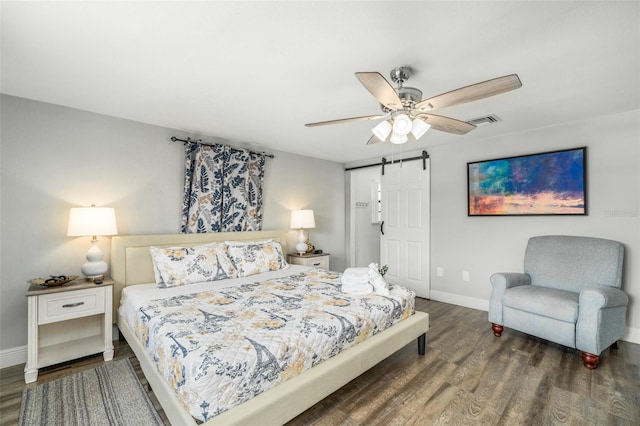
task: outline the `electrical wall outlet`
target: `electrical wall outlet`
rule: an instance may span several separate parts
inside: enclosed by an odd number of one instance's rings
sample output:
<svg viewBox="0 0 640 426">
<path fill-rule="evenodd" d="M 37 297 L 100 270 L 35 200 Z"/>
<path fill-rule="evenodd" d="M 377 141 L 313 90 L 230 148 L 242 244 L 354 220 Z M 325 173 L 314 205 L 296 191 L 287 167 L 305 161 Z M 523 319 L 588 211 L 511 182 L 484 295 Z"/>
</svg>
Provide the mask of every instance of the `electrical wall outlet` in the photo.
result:
<svg viewBox="0 0 640 426">
<path fill-rule="evenodd" d="M 468 282 L 470 281 L 470 273 L 467 271 L 462 271 L 462 280 Z"/>
<path fill-rule="evenodd" d="M 439 277 L 443 277 L 444 273 L 444 271 L 442 267 L 437 267 L 436 271 L 436 275 Z"/>
</svg>

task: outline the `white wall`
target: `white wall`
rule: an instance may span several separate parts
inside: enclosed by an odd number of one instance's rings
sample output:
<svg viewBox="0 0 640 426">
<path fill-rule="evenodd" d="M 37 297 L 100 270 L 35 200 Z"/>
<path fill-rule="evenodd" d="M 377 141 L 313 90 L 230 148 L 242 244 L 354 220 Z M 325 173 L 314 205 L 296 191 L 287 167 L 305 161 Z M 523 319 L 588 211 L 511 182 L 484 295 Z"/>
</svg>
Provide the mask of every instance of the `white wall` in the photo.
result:
<svg viewBox="0 0 640 426">
<path fill-rule="evenodd" d="M 0 357 L 27 343 L 27 280 L 52 274 L 78 274 L 89 246 L 89 239 L 66 237 L 69 207 L 94 205 L 115 207 L 119 234 L 179 233 L 183 179 L 182 174 L 184 157 L 182 144 L 170 142 L 170 136 L 199 137 L 179 131 L 9 96 L 1 95 L 1 102 L 0 263 Z M 275 151 L 276 159 L 267 159 L 264 187 L 264 229 L 286 229 L 289 225 L 289 214 L 292 209 L 309 208 L 314 209 L 317 226 L 312 233 L 313 244 L 331 254 L 331 269 L 342 270 L 345 264 L 345 182 L 342 164 Z M 100 244 L 108 262 L 110 238 L 102 238 Z M 295 240 L 294 231 L 288 239 Z"/>
<path fill-rule="evenodd" d="M 599 116 L 597 120 L 571 123 L 488 139 L 478 139 L 469 134 L 458 142 L 429 148 L 432 168 L 431 210 L 432 298 L 479 308 L 487 308 L 491 290 L 488 278 L 491 273 L 501 271 L 521 271 L 525 246 L 529 236 L 548 234 L 563 234 L 599 237 L 623 242 L 626 248 L 623 281 L 623 288 L 631 298 L 627 319 L 628 330 L 627 338 L 640 344 L 640 110 L 634 110 L 623 114 Z M 588 216 L 467 217 L 466 162 L 577 147 L 587 146 L 587 182 Z M 462 271 L 470 272 L 470 282 L 462 281 Z M 435 273 L 437 267 L 443 267 L 444 275 L 438 278 Z"/>
</svg>

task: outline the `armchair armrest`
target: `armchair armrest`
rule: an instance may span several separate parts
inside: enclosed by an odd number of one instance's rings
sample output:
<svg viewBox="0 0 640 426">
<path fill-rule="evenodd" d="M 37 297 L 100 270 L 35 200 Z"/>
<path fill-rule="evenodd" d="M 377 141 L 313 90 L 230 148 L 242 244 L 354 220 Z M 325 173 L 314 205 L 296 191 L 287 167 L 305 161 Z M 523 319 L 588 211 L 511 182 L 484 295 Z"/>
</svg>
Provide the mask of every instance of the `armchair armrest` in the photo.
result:
<svg viewBox="0 0 640 426">
<path fill-rule="evenodd" d="M 614 287 L 596 287 L 592 288 L 586 289 L 580 293 L 579 303 L 581 310 L 590 307 L 598 309 L 627 306 L 629 301 L 628 295 L 618 288 Z"/>
<path fill-rule="evenodd" d="M 506 290 L 513 287 L 531 284 L 531 279 L 529 275 L 522 273 L 495 273 L 490 276 L 490 281 L 492 285 L 492 291 L 490 300 L 488 317 L 489 321 L 495 324 L 503 325 L 502 308 L 502 300 Z"/>
<path fill-rule="evenodd" d="M 494 290 L 500 290 L 503 294 L 506 289 L 518 286 L 531 284 L 531 279 L 529 275 L 522 273 L 495 273 L 490 276 L 490 281 L 492 285 Z"/>
<path fill-rule="evenodd" d="M 576 349 L 598 355 L 613 343 L 624 336 L 626 324 L 626 310 L 629 300 L 628 295 L 618 288 L 614 287 L 596 287 L 582 290 L 579 297 L 579 304 L 578 317 L 576 325 Z"/>
</svg>

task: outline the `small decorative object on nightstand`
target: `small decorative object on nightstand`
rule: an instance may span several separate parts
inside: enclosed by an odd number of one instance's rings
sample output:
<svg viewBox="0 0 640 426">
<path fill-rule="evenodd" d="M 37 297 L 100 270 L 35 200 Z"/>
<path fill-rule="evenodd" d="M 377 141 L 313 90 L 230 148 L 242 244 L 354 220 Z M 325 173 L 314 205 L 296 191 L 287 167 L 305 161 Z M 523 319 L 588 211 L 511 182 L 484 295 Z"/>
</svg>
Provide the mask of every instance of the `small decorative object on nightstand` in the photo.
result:
<svg viewBox="0 0 640 426">
<path fill-rule="evenodd" d="M 86 256 L 87 262 L 83 264 L 81 270 L 84 276 L 90 279 L 101 279 L 108 269 L 107 263 L 102 260 L 102 252 L 98 245 L 97 235 L 108 236 L 117 234 L 117 228 L 114 209 L 105 207 L 99 208 L 94 205 L 90 207 L 71 208 L 70 212 L 67 235 L 70 236 L 92 236 L 92 245 Z"/>
<path fill-rule="evenodd" d="M 102 352 L 105 362 L 113 359 L 112 326 L 112 279 L 104 278 L 102 284 L 79 280 L 53 287 L 32 284 L 27 292 L 28 304 L 28 347 L 27 362 L 25 366 L 25 383 L 30 383 L 37 380 L 39 368 Z"/>
<path fill-rule="evenodd" d="M 289 254 L 289 263 L 298 265 L 309 266 L 326 270 L 329 270 L 330 253 L 323 253 L 319 254 Z"/>
</svg>

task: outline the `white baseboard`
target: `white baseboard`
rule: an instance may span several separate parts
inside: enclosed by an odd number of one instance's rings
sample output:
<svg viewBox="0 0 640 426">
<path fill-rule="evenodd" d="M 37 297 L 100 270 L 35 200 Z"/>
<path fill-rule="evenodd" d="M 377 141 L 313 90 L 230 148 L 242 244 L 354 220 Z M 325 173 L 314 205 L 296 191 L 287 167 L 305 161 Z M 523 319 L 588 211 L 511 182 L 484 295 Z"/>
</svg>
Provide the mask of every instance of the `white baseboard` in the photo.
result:
<svg viewBox="0 0 640 426">
<path fill-rule="evenodd" d="M 486 311 L 488 312 L 489 304 L 488 300 L 471 297 L 462 295 L 431 290 L 430 294 L 432 300 L 456 305 Z"/>
<path fill-rule="evenodd" d="M 432 300 L 480 310 L 488 312 L 489 304 L 489 300 L 482 299 L 450 293 L 431 290 L 430 294 Z M 640 344 L 640 329 L 636 328 L 626 327 L 626 331 L 624 336 L 621 340 L 632 343 Z"/>
<path fill-rule="evenodd" d="M 19 347 L 12 348 L 0 351 L 0 369 L 17 365 L 22 364 L 26 364 L 27 356 L 27 345 Z"/>
<path fill-rule="evenodd" d="M 622 339 L 623 340 L 632 343 L 640 344 L 640 329 L 636 328 L 627 327 L 625 335 Z"/>
</svg>

